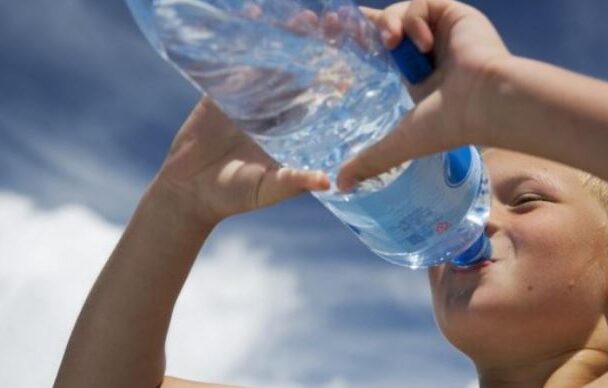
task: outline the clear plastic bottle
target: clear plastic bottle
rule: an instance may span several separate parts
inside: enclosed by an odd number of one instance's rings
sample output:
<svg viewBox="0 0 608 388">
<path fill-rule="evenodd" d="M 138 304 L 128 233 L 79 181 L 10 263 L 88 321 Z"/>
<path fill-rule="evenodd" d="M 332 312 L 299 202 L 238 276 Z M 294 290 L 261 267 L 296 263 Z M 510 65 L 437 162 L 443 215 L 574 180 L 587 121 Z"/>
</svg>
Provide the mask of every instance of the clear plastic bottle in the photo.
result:
<svg viewBox="0 0 608 388">
<path fill-rule="evenodd" d="M 399 61 L 398 67 L 381 43 L 378 32 L 350 0 L 127 0 L 137 22 L 155 48 L 203 93 L 207 94 L 267 152 L 279 162 L 294 168 L 326 171 L 334 182 L 342 162 L 385 136 L 414 106 L 400 76 L 403 72 L 412 83 L 421 80 L 432 69 L 427 61 L 408 40 L 393 54 Z M 464 266 L 490 255 L 491 247 L 483 232 L 489 211 L 489 186 L 480 155 L 474 147 L 463 148 L 419 159 L 362 183 L 353 193 L 342 194 L 333 186 L 329 192 L 314 194 L 320 201 L 349 227 L 371 250 L 392 263 L 417 268 L 438 264 L 447 260 Z"/>
</svg>

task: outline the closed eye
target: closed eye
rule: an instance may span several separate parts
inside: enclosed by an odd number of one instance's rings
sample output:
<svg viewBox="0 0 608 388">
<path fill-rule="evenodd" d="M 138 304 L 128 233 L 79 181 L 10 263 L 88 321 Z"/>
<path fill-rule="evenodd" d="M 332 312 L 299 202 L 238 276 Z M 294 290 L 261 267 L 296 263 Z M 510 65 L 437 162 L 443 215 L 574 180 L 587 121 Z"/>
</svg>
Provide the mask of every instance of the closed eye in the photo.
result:
<svg viewBox="0 0 608 388">
<path fill-rule="evenodd" d="M 540 195 L 535 193 L 525 193 L 520 195 L 515 199 L 515 200 L 512 205 L 516 207 L 519 206 L 532 202 L 538 201 L 542 201 L 544 200 L 543 196 Z"/>
</svg>

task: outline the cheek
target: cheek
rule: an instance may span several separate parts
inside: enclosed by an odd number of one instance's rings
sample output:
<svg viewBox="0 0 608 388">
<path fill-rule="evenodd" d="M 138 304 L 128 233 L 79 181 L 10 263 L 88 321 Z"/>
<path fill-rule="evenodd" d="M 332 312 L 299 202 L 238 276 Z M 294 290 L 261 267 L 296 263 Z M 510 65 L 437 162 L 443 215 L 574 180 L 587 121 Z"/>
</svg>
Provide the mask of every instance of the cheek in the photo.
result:
<svg viewBox="0 0 608 388">
<path fill-rule="evenodd" d="M 562 317 L 564 311 L 570 311 L 570 315 L 585 314 L 594 311 L 602 311 L 605 298 L 605 269 L 597 248 L 603 241 L 597 234 L 595 228 L 577 212 L 572 209 L 558 210 L 551 212 L 539 212 L 533 217 L 525 217 L 513 224 L 510 237 L 513 245 L 514 255 L 507 267 L 505 273 L 501 274 L 504 291 L 508 291 L 514 297 L 511 302 L 528 313 L 548 319 Z"/>
<path fill-rule="evenodd" d="M 515 255 L 515 259 L 524 260 L 530 265 L 559 261 L 572 255 L 580 244 L 578 233 L 573 227 L 572 220 L 554 213 L 539 211 L 526 217 L 522 217 L 513 223 L 509 231 L 509 236 L 512 243 Z"/>
<path fill-rule="evenodd" d="M 543 280 L 557 279 L 561 281 L 580 272 L 583 266 L 593 265 L 592 261 L 601 262 L 597 254 L 598 237 L 587 220 L 584 220 L 580 213 L 568 208 L 564 209 L 546 208 L 531 213 L 526 217 L 521 217 L 514 221 L 509 231 L 509 237 L 512 245 L 513 253 L 512 259 L 516 262 L 518 274 L 514 274 L 514 278 L 529 275 L 536 279 Z"/>
</svg>

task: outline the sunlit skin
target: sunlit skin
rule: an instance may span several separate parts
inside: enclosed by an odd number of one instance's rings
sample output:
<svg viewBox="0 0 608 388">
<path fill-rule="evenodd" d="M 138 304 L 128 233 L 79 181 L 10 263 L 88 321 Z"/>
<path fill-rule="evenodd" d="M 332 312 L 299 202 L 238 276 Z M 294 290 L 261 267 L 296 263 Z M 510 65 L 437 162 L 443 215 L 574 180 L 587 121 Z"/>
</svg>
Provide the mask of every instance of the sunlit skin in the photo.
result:
<svg viewBox="0 0 608 388">
<path fill-rule="evenodd" d="M 493 189 L 491 215 L 487 230 L 494 248 L 492 263 L 478 270 L 467 272 L 454 271 L 448 264 L 428 270 L 437 323 L 448 340 L 472 359 L 476 365 L 482 382 L 489 383 L 527 381 L 528 386 L 539 386 L 552 375 L 562 383 L 573 379 L 581 386 L 606 372 L 608 368 L 608 327 L 606 322 L 608 243 L 608 217 L 598 201 L 583 187 L 581 175 L 577 170 L 548 160 L 508 151 L 492 149 L 484 153 Z"/>
</svg>

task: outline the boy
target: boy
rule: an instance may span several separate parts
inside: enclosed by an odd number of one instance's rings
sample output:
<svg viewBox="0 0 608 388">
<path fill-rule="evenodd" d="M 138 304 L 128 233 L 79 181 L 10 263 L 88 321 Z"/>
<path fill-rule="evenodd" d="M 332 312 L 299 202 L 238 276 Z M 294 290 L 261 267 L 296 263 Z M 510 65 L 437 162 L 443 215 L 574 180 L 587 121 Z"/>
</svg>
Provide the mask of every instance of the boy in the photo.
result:
<svg viewBox="0 0 608 388">
<path fill-rule="evenodd" d="M 438 68 L 428 81 L 410 89 L 420 105 L 387 137 L 345 165 L 339 177 L 340 187 L 346 190 L 357 181 L 381 172 L 408 159 L 470 143 L 521 151 L 535 156 L 491 148 L 484 155 L 493 186 L 492 214 L 487 229 L 496 253 L 486 264 L 465 271 L 445 265 L 428 270 L 437 322 L 448 340 L 471 358 L 477 367 L 481 387 L 608 387 L 608 325 L 605 318 L 608 301 L 608 218 L 604 180 L 608 179 L 608 114 L 603 106 L 608 99 L 608 85 L 540 63 L 511 56 L 493 27 L 480 12 L 452 0 L 419 0 L 395 4 L 383 11 L 368 9 L 364 12 L 382 28 L 388 46 L 396 46 L 406 32 L 424 52 L 433 51 Z M 272 204 L 307 190 L 326 190 L 330 182 L 321 172 L 295 171 L 280 167 L 207 100 L 198 104 L 176 137 L 164 165 L 142 199 L 126 231 L 90 293 L 72 335 L 56 381 L 55 387 L 208 387 L 212 385 L 164 377 L 164 343 L 174 304 L 202 243 L 214 227 L 225 217 Z"/>
</svg>

